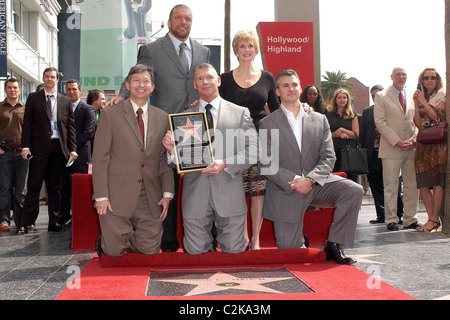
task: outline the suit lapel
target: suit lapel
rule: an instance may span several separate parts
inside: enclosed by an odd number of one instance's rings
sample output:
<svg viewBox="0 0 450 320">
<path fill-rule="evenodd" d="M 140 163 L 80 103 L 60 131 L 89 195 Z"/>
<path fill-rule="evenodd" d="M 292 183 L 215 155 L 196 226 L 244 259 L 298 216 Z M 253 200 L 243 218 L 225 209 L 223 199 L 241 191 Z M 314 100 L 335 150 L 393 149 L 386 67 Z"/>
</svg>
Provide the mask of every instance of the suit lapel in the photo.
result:
<svg viewBox="0 0 450 320">
<path fill-rule="evenodd" d="M 387 91 L 387 92 L 390 97 L 394 102 L 400 111 L 404 114 L 403 109 L 399 101 L 398 97 L 395 92 L 393 88 L 391 87 L 389 87 Z M 405 104 L 406 102 L 406 97 L 405 99 Z"/>
<path fill-rule="evenodd" d="M 273 112 L 273 120 L 279 129 L 279 130 L 285 137 L 288 144 L 294 152 L 299 159 L 301 155 L 298 146 L 297 141 L 292 130 L 288 120 L 286 116 L 283 111 L 280 108 Z M 302 140 L 303 142 L 303 137 Z"/>
<path fill-rule="evenodd" d="M 309 113 L 305 113 L 302 120 L 302 139 L 301 137 L 302 142 L 301 147 L 302 145 L 301 159 L 303 163 L 305 163 L 304 158 L 305 157 L 309 154 L 309 148 L 311 144 L 310 141 L 312 141 L 312 134 L 313 134 L 311 129 L 314 128 L 314 121 L 313 117 L 310 116 Z"/>
<path fill-rule="evenodd" d="M 182 74 L 187 76 L 187 75 L 181 63 L 180 59 L 177 54 L 177 52 L 171 40 L 167 34 L 162 40 L 161 44 L 168 56 L 177 67 Z M 192 65 L 191 68 L 192 70 Z"/>
<path fill-rule="evenodd" d="M 47 107 L 47 97 L 45 95 L 45 91 L 43 90 L 41 90 L 38 94 L 42 96 L 40 100 L 42 102 L 41 105 L 41 106 L 44 110 L 47 115 L 48 118 L 51 122 L 51 117 Z"/>
<path fill-rule="evenodd" d="M 146 144 L 146 150 L 149 150 L 150 143 L 151 141 L 150 137 L 155 136 L 157 136 L 155 134 L 157 125 L 155 115 L 153 114 L 153 110 L 151 106 L 152 105 L 148 105 L 148 116 L 147 125 Z"/>
<path fill-rule="evenodd" d="M 136 118 L 135 113 L 130 100 L 127 100 L 125 103 L 123 111 L 124 111 L 124 116 L 130 127 L 136 136 L 136 137 L 141 143 L 143 145 L 141 134 L 138 128 L 138 126 Z"/>
</svg>

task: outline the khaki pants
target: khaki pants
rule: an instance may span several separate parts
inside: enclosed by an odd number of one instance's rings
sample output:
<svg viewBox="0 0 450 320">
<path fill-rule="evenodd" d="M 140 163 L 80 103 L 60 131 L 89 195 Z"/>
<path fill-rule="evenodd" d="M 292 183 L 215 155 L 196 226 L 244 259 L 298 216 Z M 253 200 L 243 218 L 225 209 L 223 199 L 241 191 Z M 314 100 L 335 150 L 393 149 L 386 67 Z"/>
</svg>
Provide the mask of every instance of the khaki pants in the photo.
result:
<svg viewBox="0 0 450 320">
<path fill-rule="evenodd" d="M 399 219 L 397 215 L 397 202 L 399 181 L 399 177 L 401 173 L 403 180 L 403 196 L 404 208 L 403 225 L 408 226 L 417 221 L 416 217 L 418 201 L 418 193 L 416 181 L 414 162 L 414 158 L 382 158 L 383 171 L 384 191 L 385 223 L 388 224 L 393 222 L 397 223 Z"/>
</svg>

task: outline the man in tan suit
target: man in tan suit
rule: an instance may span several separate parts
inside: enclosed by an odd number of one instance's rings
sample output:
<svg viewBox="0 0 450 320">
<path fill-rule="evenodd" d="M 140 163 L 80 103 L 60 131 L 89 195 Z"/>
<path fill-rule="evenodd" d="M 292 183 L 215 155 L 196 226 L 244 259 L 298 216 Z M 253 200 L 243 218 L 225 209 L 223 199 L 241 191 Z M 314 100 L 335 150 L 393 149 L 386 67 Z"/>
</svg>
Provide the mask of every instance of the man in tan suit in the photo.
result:
<svg viewBox="0 0 450 320">
<path fill-rule="evenodd" d="M 414 166 L 414 148 L 416 136 L 416 128 L 413 122 L 414 110 L 414 104 L 408 105 L 404 88 L 407 77 L 407 72 L 402 68 L 398 67 L 393 69 L 391 77 L 393 85 L 386 89 L 377 93 L 375 100 L 374 115 L 376 126 L 381 135 L 379 151 L 379 156 L 382 160 L 383 170 L 385 213 L 385 222 L 388 230 L 393 231 L 397 231 L 399 222 L 397 215 L 397 204 L 398 188 L 400 171 L 404 181 L 403 196 L 404 205 L 403 228 L 415 229 L 420 226 L 416 219 L 418 196 Z"/>
<path fill-rule="evenodd" d="M 128 252 L 155 254 L 159 252 L 162 234 L 162 223 L 167 213 L 167 209 L 174 192 L 173 171 L 166 164 L 166 151 L 161 142 L 168 129 L 167 113 L 148 104 L 148 99 L 154 88 L 152 67 L 140 64 L 131 68 L 125 85 L 130 92 L 130 99 L 104 109 L 101 114 L 95 137 L 95 148 L 93 154 L 93 181 L 95 206 L 100 217 L 101 235 L 97 242 L 97 251 L 99 255 L 104 253 L 109 256 L 120 256 Z"/>
</svg>

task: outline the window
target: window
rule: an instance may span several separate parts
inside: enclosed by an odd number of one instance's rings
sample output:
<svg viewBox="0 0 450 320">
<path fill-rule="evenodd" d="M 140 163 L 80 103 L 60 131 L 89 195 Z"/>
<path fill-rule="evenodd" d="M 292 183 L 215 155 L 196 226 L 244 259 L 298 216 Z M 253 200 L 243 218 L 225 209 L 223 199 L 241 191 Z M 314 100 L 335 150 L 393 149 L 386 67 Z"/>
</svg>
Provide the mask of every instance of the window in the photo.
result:
<svg viewBox="0 0 450 320">
<path fill-rule="evenodd" d="M 27 43 L 30 43 L 30 24 L 29 13 L 28 11 L 19 0 L 13 0 L 12 13 L 12 18 L 13 28 L 16 33 L 21 35 Z"/>
</svg>

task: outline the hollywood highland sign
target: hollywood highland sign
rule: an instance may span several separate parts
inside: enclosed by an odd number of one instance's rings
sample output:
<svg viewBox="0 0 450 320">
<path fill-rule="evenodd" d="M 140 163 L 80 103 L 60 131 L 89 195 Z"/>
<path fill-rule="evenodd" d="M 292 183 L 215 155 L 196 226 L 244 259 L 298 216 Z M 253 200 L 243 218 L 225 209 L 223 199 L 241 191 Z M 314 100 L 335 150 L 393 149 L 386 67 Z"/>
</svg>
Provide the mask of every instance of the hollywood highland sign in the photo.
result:
<svg viewBox="0 0 450 320">
<path fill-rule="evenodd" d="M 258 24 L 257 28 L 261 44 L 261 52 L 264 69 L 270 72 L 276 77 L 277 73 L 284 69 L 294 69 L 299 75 L 302 87 L 304 87 L 309 84 L 314 84 L 314 57 L 313 34 L 313 22 L 262 22 Z"/>
</svg>

